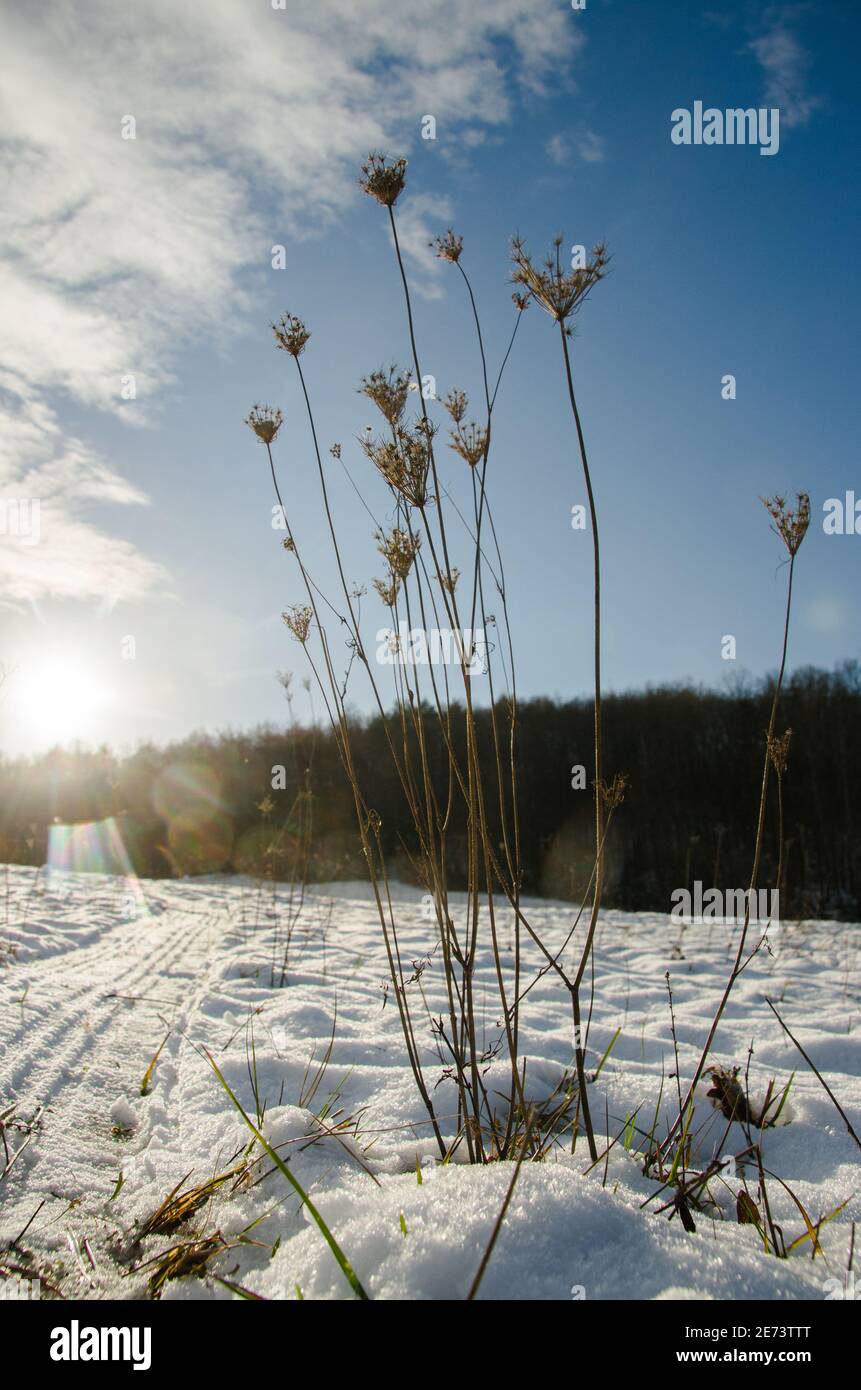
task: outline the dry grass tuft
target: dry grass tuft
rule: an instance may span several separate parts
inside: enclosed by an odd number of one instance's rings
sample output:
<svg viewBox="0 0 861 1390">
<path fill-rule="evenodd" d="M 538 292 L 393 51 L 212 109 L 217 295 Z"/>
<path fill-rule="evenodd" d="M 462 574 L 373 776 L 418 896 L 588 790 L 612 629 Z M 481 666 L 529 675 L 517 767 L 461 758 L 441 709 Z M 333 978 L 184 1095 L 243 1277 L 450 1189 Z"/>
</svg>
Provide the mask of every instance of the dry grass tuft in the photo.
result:
<svg viewBox="0 0 861 1390">
<path fill-rule="evenodd" d="M 209 1236 L 193 1239 L 173 1246 L 139 1268 L 155 1267 L 149 1281 L 149 1288 L 152 1298 L 159 1299 L 167 1281 L 188 1277 L 205 1278 L 210 1264 L 216 1256 L 232 1248 L 218 1230 Z"/>
<path fill-rule="evenodd" d="M 243 1162 L 232 1168 L 214 1176 L 203 1183 L 182 1191 L 183 1185 L 190 1174 L 186 1175 L 144 1223 L 136 1236 L 139 1241 L 150 1235 L 167 1235 L 172 1234 L 211 1199 L 221 1189 L 230 1182 L 235 1189 L 246 1175 L 248 1164 Z"/>
</svg>

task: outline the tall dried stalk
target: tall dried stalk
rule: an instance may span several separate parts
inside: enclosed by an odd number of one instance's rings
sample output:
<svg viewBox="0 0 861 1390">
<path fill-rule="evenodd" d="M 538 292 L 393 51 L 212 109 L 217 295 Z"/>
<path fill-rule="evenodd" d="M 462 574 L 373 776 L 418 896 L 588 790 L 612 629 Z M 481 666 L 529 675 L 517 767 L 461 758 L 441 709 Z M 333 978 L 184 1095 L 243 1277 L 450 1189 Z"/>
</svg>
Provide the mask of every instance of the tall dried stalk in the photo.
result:
<svg viewBox="0 0 861 1390">
<path fill-rule="evenodd" d="M 782 872 L 782 777 L 785 764 L 785 752 L 775 734 L 778 707 L 785 674 L 792 603 L 794 571 L 797 554 L 809 526 L 810 511 L 808 494 L 799 493 L 795 510 L 789 509 L 784 498 L 779 496 L 762 500 L 773 519 L 775 530 L 783 541 L 789 556 L 789 571 L 783 628 L 781 659 L 771 705 L 769 721 L 765 739 L 765 747 L 750 886 L 747 896 L 744 920 L 733 965 L 710 1027 L 698 1064 L 684 1100 L 661 1148 L 665 1151 L 684 1124 L 685 1117 L 705 1068 L 710 1050 L 736 981 L 756 952 L 745 958 L 752 903 L 757 890 L 764 838 L 770 768 L 774 765 L 778 775 L 781 798 L 781 813 L 779 829 L 781 846 L 778 874 L 778 888 Z"/>
<path fill-rule="evenodd" d="M 605 838 L 605 801 L 608 795 L 603 776 L 602 747 L 601 650 L 601 585 L 600 542 L 596 504 L 584 436 L 574 385 L 568 342 L 573 332 L 570 321 L 592 289 L 606 274 L 607 256 L 603 244 L 596 246 L 589 261 L 580 269 L 563 270 L 560 253 L 562 237 L 554 239 L 554 251 L 545 260 L 542 269 L 537 267 L 518 237 L 513 242 L 514 281 L 549 314 L 559 327 L 567 390 L 575 425 L 582 470 L 587 494 L 593 542 L 594 740 L 594 794 L 596 867 L 590 922 L 572 989 L 572 1001 L 578 1082 L 584 1126 L 591 1159 L 595 1162 L 597 1154 L 585 1075 L 580 989 L 592 952 L 603 891 Z"/>
<path fill-rule="evenodd" d="M 309 386 L 300 360 L 311 336 L 302 321 L 288 313 L 274 328 L 277 345 L 294 360 L 301 386 L 341 594 L 337 604 L 324 595 L 304 564 L 281 495 L 271 449 L 282 423 L 280 412 L 256 406 L 247 420 L 267 448 L 272 478 L 287 530 L 286 548 L 295 556 L 308 602 L 285 613 L 285 622 L 307 651 L 353 794 L 358 824 L 388 957 L 390 977 L 411 1068 L 442 1154 L 445 1148 L 427 1084 L 403 966 L 377 815 L 365 799 L 352 751 L 345 696 L 354 661 L 364 669 L 416 834 L 415 869 L 433 900 L 444 974 L 446 1015 L 432 1020 L 438 1053 L 448 1060 L 458 1099 L 458 1133 L 472 1162 L 507 1156 L 516 1149 L 529 1113 L 518 1054 L 519 1010 L 535 979 L 523 988 L 521 942 L 524 931 L 545 959 L 538 976 L 552 969 L 573 997 L 581 1103 L 593 1152 L 579 1016 L 579 989 L 591 946 L 600 895 L 596 891 L 592 925 L 576 983 L 569 979 L 556 953 L 543 942 L 522 911 L 516 732 L 516 678 L 503 563 L 487 490 L 493 407 L 528 296 L 514 296 L 519 313 L 492 392 L 486 350 L 473 288 L 461 262 L 462 240 L 450 232 L 437 241 L 438 253 L 458 267 L 467 290 L 477 336 L 484 390 L 485 424 L 465 421 L 467 397 L 452 389 L 444 403 L 452 422 L 449 445 L 471 470 L 473 511 L 470 525 L 441 481 L 434 440 L 438 430 L 427 410 L 410 286 L 399 238 L 395 206 L 405 184 L 406 162 L 372 154 L 362 170 L 362 188 L 386 208 L 404 301 L 412 364 L 409 372 L 377 370 L 363 380 L 360 389 L 379 409 L 387 427 L 379 438 L 368 432 L 359 442 L 387 488 L 395 516 L 388 528 L 375 522 L 378 549 L 386 562 L 386 574 L 373 585 L 390 613 L 394 633 L 402 617 L 411 631 L 415 619 L 426 632 L 430 622 L 470 636 L 461 642 L 454 670 L 462 705 L 455 694 L 445 664 L 439 677 L 430 663 L 425 684 L 418 664 L 394 662 L 394 708 L 388 712 L 361 630 L 361 593 L 346 578 Z M 486 923 L 506 1047 L 509 1084 L 506 1112 L 500 1117 L 483 1078 L 491 1057 L 481 1050 L 474 973 Z M 488 631 L 485 585 L 488 576 L 500 597 L 507 653 L 501 657 L 507 693 L 504 705 L 497 698 L 490 650 L 486 655 L 493 757 L 481 768 L 473 677 L 476 624 Z M 466 822 L 466 921 L 456 925 L 449 901 L 450 824 L 459 807 Z M 471 582 L 465 606 L 460 603 L 447 503 L 465 527 L 472 549 Z M 596 773 L 597 826 L 595 883 L 600 884 L 605 828 L 600 755 L 600 697 L 598 693 Z M 346 673 L 340 678 L 323 618 L 327 612 L 343 629 L 350 654 Z M 426 735 L 426 721 L 436 721 L 447 761 L 444 787 L 435 778 Z M 503 905 L 514 914 L 514 971 L 504 962 L 499 917 Z M 419 416 L 414 422 L 406 419 L 406 405 L 412 389 L 418 390 Z M 481 540 L 486 524 L 494 540 L 496 568 Z M 489 799 L 493 796 L 501 839 L 497 846 Z M 371 518 L 375 514 L 355 488 Z M 321 659 L 310 649 L 319 642 Z"/>
</svg>

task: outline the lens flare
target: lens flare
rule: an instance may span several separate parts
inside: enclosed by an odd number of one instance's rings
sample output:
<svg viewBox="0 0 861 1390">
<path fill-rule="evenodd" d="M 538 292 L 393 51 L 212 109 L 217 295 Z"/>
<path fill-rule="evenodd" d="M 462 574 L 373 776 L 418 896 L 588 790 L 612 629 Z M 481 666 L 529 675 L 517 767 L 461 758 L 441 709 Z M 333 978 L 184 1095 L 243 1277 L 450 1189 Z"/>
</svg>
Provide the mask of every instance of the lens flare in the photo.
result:
<svg viewBox="0 0 861 1390">
<path fill-rule="evenodd" d="M 94 873 L 116 876 L 122 880 L 117 890 L 121 895 L 120 911 L 123 917 L 134 918 L 148 914 L 148 908 L 142 888 L 136 876 L 116 818 L 112 817 L 102 821 L 77 824 L 54 824 L 49 827 L 47 858 L 48 884 L 51 891 L 56 891 L 64 876 L 73 873 Z"/>
</svg>

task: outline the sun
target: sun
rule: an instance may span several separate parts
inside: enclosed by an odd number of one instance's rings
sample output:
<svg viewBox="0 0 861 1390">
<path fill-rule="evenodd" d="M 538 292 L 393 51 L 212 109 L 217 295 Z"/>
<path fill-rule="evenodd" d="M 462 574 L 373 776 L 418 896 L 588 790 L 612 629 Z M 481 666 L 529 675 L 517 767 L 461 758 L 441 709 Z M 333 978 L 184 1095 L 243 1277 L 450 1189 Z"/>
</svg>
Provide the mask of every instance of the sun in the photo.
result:
<svg viewBox="0 0 861 1390">
<path fill-rule="evenodd" d="M 43 746 L 90 739 L 99 733 L 102 718 L 113 697 L 109 688 L 83 659 L 72 653 L 56 651 L 20 665 L 10 683 L 10 710 L 21 732 L 26 732 L 32 742 Z"/>
</svg>

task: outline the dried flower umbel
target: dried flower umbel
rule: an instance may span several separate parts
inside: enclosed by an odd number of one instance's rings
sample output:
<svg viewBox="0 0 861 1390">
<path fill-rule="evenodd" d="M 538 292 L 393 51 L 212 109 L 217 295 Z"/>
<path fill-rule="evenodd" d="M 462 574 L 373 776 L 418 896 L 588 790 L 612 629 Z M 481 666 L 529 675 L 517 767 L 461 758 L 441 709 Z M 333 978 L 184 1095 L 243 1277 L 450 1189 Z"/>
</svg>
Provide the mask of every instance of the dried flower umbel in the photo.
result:
<svg viewBox="0 0 861 1390">
<path fill-rule="evenodd" d="M 359 392 L 369 398 L 378 408 L 393 429 L 397 428 L 401 421 L 406 404 L 412 379 L 409 370 L 399 370 L 394 364 L 385 372 L 381 367 L 362 379 Z"/>
<path fill-rule="evenodd" d="M 432 432 L 423 428 L 421 422 L 413 428 L 397 428 L 394 439 L 377 439 L 370 436 L 360 437 L 359 441 L 363 450 L 392 489 L 412 505 L 420 509 L 428 502 L 427 482 L 430 465 L 430 449 L 429 442 Z"/>
<path fill-rule="evenodd" d="M 455 429 L 450 432 L 450 447 L 460 455 L 473 468 L 484 458 L 488 445 L 488 430 L 473 421 L 464 426 L 463 422 L 468 402 L 467 393 L 453 388 L 444 399 L 443 404 L 455 424 Z"/>
<path fill-rule="evenodd" d="M 768 755 L 778 776 L 782 777 L 786 770 L 789 750 L 792 734 L 792 729 L 788 728 L 783 734 L 767 736 Z"/>
<path fill-rule="evenodd" d="M 377 532 L 378 549 L 387 562 L 391 573 L 401 581 L 405 582 L 420 547 L 420 537 L 412 535 L 396 526 L 390 532 Z"/>
<path fill-rule="evenodd" d="M 443 405 L 455 423 L 459 424 L 463 419 L 468 403 L 466 392 L 453 388 L 443 400 Z"/>
<path fill-rule="evenodd" d="M 392 209 L 404 187 L 407 161 L 402 157 L 390 162 L 382 153 L 372 152 L 361 168 L 360 186 L 368 195 L 373 197 L 382 205 Z"/>
<path fill-rule="evenodd" d="M 283 422 L 282 410 L 266 405 L 255 404 L 244 421 L 264 444 L 271 445 L 278 433 Z"/>
<path fill-rule="evenodd" d="M 390 573 L 387 580 L 373 579 L 374 588 L 385 605 L 390 608 L 394 608 L 400 591 L 400 580 L 397 575 Z"/>
<path fill-rule="evenodd" d="M 809 494 L 798 492 L 796 509 L 791 509 L 784 498 L 779 495 L 761 500 L 771 516 L 774 523 L 773 529 L 782 539 L 791 557 L 796 555 L 809 527 L 810 515 L 810 503 Z"/>
<path fill-rule="evenodd" d="M 616 773 L 609 785 L 604 780 L 599 784 L 598 791 L 603 802 L 608 811 L 614 811 L 623 803 L 628 786 L 628 775 L 621 773 Z"/>
<path fill-rule="evenodd" d="M 436 251 L 437 256 L 454 264 L 458 264 L 463 248 L 463 237 L 454 233 L 452 229 L 448 229 L 445 234 L 436 237 L 428 245 Z"/>
<path fill-rule="evenodd" d="M 307 641 L 313 614 L 311 607 L 307 605 L 295 605 L 281 615 L 284 621 L 291 632 L 298 641 L 304 645 Z"/>
<path fill-rule="evenodd" d="M 450 447 L 456 452 L 474 469 L 483 458 L 487 448 L 488 436 L 487 429 L 473 421 L 466 425 L 458 424 L 455 430 L 450 432 Z"/>
<path fill-rule="evenodd" d="M 512 242 L 511 256 L 514 265 L 513 282 L 522 285 L 530 298 L 534 298 L 551 317 L 562 325 L 578 309 L 593 287 L 605 276 L 608 257 L 603 242 L 596 245 L 585 267 L 568 271 L 563 269 L 560 251 L 563 237 L 557 236 L 554 240 L 554 251 L 545 258 L 541 270 L 537 267 L 528 253 L 521 238 L 515 237 Z M 518 309 L 526 308 L 525 304 L 514 298 Z"/>
<path fill-rule="evenodd" d="M 299 357 L 311 335 L 301 320 L 296 316 L 286 312 L 281 318 L 278 324 L 273 323 L 272 327 L 278 348 L 287 352 L 295 358 Z"/>
</svg>

